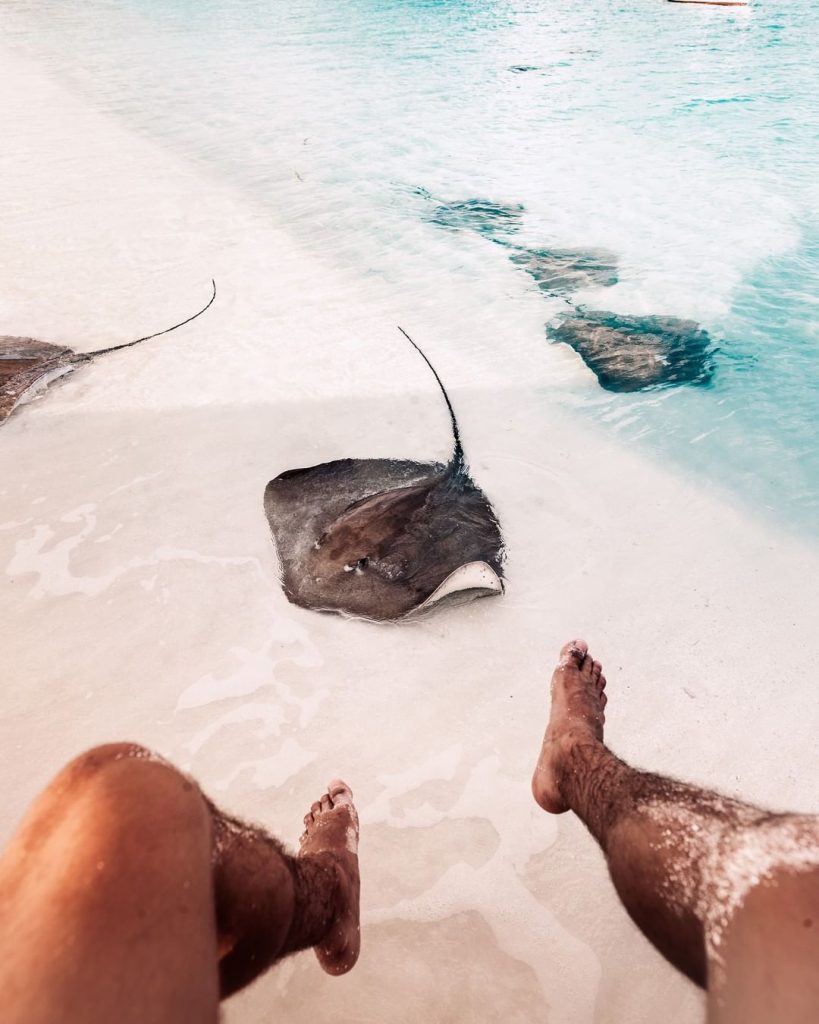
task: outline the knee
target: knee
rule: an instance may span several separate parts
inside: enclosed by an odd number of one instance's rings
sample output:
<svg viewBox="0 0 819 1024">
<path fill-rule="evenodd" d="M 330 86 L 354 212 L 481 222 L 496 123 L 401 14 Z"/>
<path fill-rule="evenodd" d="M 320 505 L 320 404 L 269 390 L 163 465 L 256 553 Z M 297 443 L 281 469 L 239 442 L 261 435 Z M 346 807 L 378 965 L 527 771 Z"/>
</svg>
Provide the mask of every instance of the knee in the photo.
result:
<svg viewBox="0 0 819 1024">
<path fill-rule="evenodd" d="M 92 747 L 76 757 L 68 763 L 62 773 L 77 781 L 93 777 L 107 768 L 121 762 L 127 764 L 143 761 L 153 761 L 157 763 L 165 763 L 161 757 L 140 744 L 129 742 L 113 742 Z"/>
<path fill-rule="evenodd" d="M 73 793 L 108 782 L 113 778 L 120 780 L 142 780 L 144 786 L 149 779 L 160 780 L 169 772 L 181 780 L 185 777 L 159 755 L 136 743 L 128 742 L 115 742 L 96 746 L 87 750 L 68 763 L 55 780 L 59 788 Z"/>
<path fill-rule="evenodd" d="M 203 796 L 196 783 L 154 752 L 136 743 L 116 742 L 93 747 L 78 756 L 65 767 L 56 780 L 57 786 L 66 796 L 85 796 L 105 805 L 120 818 L 152 818 L 161 821 L 173 820 L 176 828 L 185 823 L 199 829 L 210 822 L 210 816 Z"/>
</svg>

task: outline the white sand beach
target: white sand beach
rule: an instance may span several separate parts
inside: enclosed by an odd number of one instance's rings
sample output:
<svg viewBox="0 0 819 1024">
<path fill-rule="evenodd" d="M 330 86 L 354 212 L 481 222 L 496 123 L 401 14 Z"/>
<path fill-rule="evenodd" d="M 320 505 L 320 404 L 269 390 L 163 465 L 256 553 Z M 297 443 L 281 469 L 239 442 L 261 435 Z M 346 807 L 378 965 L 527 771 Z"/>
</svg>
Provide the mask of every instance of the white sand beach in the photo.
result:
<svg viewBox="0 0 819 1024">
<path fill-rule="evenodd" d="M 600 852 L 575 818 L 543 815 L 530 798 L 529 777 L 546 718 L 548 678 L 561 642 L 582 635 L 604 664 L 609 681 L 607 740 L 626 759 L 778 808 L 815 811 L 819 654 L 819 553 L 645 457 L 616 447 L 547 401 L 543 382 L 592 376 L 572 352 L 544 345 L 541 305 L 532 296 L 531 329 L 499 342 L 496 319 L 470 307 L 471 294 L 453 277 L 412 305 L 379 277 L 317 260 L 226 184 L 104 115 L 15 52 L 0 52 L 0 131 L 0 193 L 0 331 L 93 350 L 163 329 L 203 306 L 216 279 L 214 307 L 187 328 L 83 367 L 13 415 L 0 430 L 0 631 L 4 662 L 0 715 L 0 840 L 6 840 L 28 802 L 65 760 L 93 743 L 137 739 L 193 773 L 213 799 L 295 843 L 308 805 L 336 774 L 350 781 L 362 816 L 363 952 L 357 968 L 341 980 L 324 976 L 310 953 L 290 959 L 226 1006 L 226 1021 L 532 1024 L 689 1024 L 702 1018 L 702 998 L 641 937 L 613 895 Z M 507 594 L 402 625 L 381 626 L 298 610 L 283 596 L 261 498 L 267 481 L 284 470 L 346 456 L 445 458 L 450 444 L 446 411 L 426 368 L 394 329 L 400 322 L 422 343 L 451 391 L 475 479 L 495 504 L 508 546 Z"/>
</svg>

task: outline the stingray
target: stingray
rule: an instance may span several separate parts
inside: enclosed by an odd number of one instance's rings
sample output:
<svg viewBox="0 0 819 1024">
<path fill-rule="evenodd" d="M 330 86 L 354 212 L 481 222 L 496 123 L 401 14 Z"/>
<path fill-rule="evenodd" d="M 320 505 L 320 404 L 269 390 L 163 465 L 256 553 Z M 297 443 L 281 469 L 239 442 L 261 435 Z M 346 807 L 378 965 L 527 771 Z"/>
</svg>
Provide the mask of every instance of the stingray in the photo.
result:
<svg viewBox="0 0 819 1024">
<path fill-rule="evenodd" d="M 553 342 L 568 344 L 577 351 L 596 376 L 601 387 L 612 392 L 629 392 L 688 384 L 694 386 L 710 386 L 715 370 L 713 344 L 708 333 L 696 322 L 669 316 L 630 316 L 603 311 L 593 311 L 583 308 L 555 329 L 546 329 Z"/>
<path fill-rule="evenodd" d="M 532 249 L 516 246 L 509 246 L 513 251 L 509 258 L 513 263 L 526 271 L 536 282 L 540 291 L 549 296 L 566 295 L 583 288 L 596 287 L 610 287 L 618 283 L 617 257 L 606 249 L 548 248 Z"/>
<path fill-rule="evenodd" d="M 212 282 L 213 292 L 207 304 L 199 311 L 185 320 L 164 330 L 132 341 L 90 352 L 77 352 L 68 347 L 23 337 L 0 336 L 0 425 L 8 418 L 17 406 L 24 403 L 45 388 L 54 380 L 74 371 L 77 367 L 102 355 L 130 347 L 173 331 L 195 319 L 207 310 L 214 300 L 216 292 L 215 282 Z"/>
<path fill-rule="evenodd" d="M 472 230 L 494 241 L 499 241 L 496 236 L 516 234 L 520 229 L 524 208 L 521 204 L 507 205 L 484 199 L 477 198 L 460 201 L 441 202 L 429 214 L 430 221 L 438 226 L 454 230 Z"/>
<path fill-rule="evenodd" d="M 426 362 L 441 390 L 450 418 L 455 445 L 448 464 L 386 459 L 343 459 L 307 468 L 285 471 L 267 484 L 263 503 L 278 554 L 283 589 L 291 603 L 307 608 L 377 621 L 391 621 L 422 613 L 443 602 L 455 603 L 503 592 L 503 544 L 500 527 L 489 501 L 470 476 L 453 407 L 438 374 L 421 349 L 399 328 Z"/>
</svg>

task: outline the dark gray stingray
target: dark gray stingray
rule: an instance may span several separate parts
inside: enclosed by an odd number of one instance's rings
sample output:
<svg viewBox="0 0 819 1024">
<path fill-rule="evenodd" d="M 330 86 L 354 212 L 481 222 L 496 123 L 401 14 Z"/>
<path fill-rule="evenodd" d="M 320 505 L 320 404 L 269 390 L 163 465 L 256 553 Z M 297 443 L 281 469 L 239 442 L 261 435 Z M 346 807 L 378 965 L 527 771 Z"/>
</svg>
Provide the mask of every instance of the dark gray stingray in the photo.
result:
<svg viewBox="0 0 819 1024">
<path fill-rule="evenodd" d="M 429 217 L 432 222 L 439 226 L 457 230 L 468 229 L 497 240 L 494 236 L 499 233 L 512 234 L 519 230 L 524 207 L 519 204 L 509 206 L 482 199 L 468 199 L 470 200 L 441 203 L 432 210 Z"/>
<path fill-rule="evenodd" d="M 71 372 L 79 366 L 101 355 L 127 348 L 170 332 L 192 321 L 206 311 L 215 299 L 216 289 L 213 281 L 213 293 L 207 304 L 193 316 L 165 330 L 122 344 L 86 353 L 77 352 L 68 347 L 55 345 L 30 338 L 0 336 L 0 425 L 4 422 L 21 402 L 46 386 L 53 380 Z"/>
<path fill-rule="evenodd" d="M 554 341 L 568 344 L 577 351 L 596 375 L 601 386 L 610 391 L 625 392 L 682 384 L 709 385 L 714 374 L 713 347 L 708 334 L 696 322 L 668 316 L 627 316 L 601 311 L 583 310 L 548 333 Z"/>
<path fill-rule="evenodd" d="M 499 525 L 490 503 L 468 474 L 455 413 L 441 381 L 425 354 L 401 330 L 428 364 L 441 390 L 451 418 L 455 449 L 448 464 L 382 459 L 365 460 L 345 459 L 282 473 L 267 485 L 263 502 L 280 561 L 282 585 L 289 600 L 302 607 L 380 621 L 396 620 L 428 609 L 444 600 L 453 602 L 502 592 L 503 544 Z"/>
<path fill-rule="evenodd" d="M 548 295 L 562 295 L 587 287 L 609 287 L 618 284 L 617 257 L 606 249 L 570 249 L 550 248 L 530 249 L 515 246 L 509 260 L 531 275 L 542 292 Z"/>
</svg>

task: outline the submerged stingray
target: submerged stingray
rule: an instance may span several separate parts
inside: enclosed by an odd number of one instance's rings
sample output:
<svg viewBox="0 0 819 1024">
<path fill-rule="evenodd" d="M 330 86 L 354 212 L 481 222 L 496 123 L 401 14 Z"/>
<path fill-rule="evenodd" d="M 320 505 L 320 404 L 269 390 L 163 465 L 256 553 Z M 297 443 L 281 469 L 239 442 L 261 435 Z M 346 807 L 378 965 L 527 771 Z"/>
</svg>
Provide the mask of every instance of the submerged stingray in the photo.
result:
<svg viewBox="0 0 819 1024">
<path fill-rule="evenodd" d="M 554 341 L 568 344 L 577 351 L 596 376 L 603 389 L 616 392 L 632 392 L 646 389 L 680 385 L 709 386 L 714 374 L 714 347 L 707 332 L 696 322 L 669 316 L 632 316 L 582 309 L 573 318 L 564 320 L 560 326 L 547 332 Z"/>
<path fill-rule="evenodd" d="M 522 204 L 506 205 L 488 200 L 476 198 L 462 201 L 442 202 L 431 211 L 429 219 L 438 226 L 455 230 L 473 230 L 495 241 L 499 241 L 497 235 L 516 234 L 520 229 L 524 208 Z"/>
<path fill-rule="evenodd" d="M 395 620 L 426 610 L 444 600 L 451 602 L 502 593 L 503 544 L 499 525 L 488 499 L 469 476 L 454 410 L 437 372 L 419 347 L 399 328 L 429 366 L 440 388 L 450 414 L 455 448 L 448 464 L 381 459 L 344 459 L 283 473 L 268 483 L 263 502 L 280 561 L 282 584 L 289 601 L 303 607 L 381 621 Z"/>
<path fill-rule="evenodd" d="M 509 257 L 511 261 L 532 276 L 542 292 L 547 295 L 566 295 L 583 288 L 596 287 L 610 287 L 618 283 L 617 257 L 612 253 L 602 248 L 582 249 L 571 248 L 531 249 L 515 246 L 510 246 L 514 251 Z"/>
<path fill-rule="evenodd" d="M 60 346 L 30 338 L 0 336 L 0 425 L 8 418 L 15 408 L 46 387 L 52 381 L 71 372 L 79 366 L 101 355 L 127 348 L 170 332 L 192 321 L 206 311 L 215 299 L 216 289 L 213 281 L 213 293 L 207 304 L 194 315 L 179 323 L 162 331 L 125 343 L 90 352 L 77 352 L 67 346 Z"/>
</svg>

